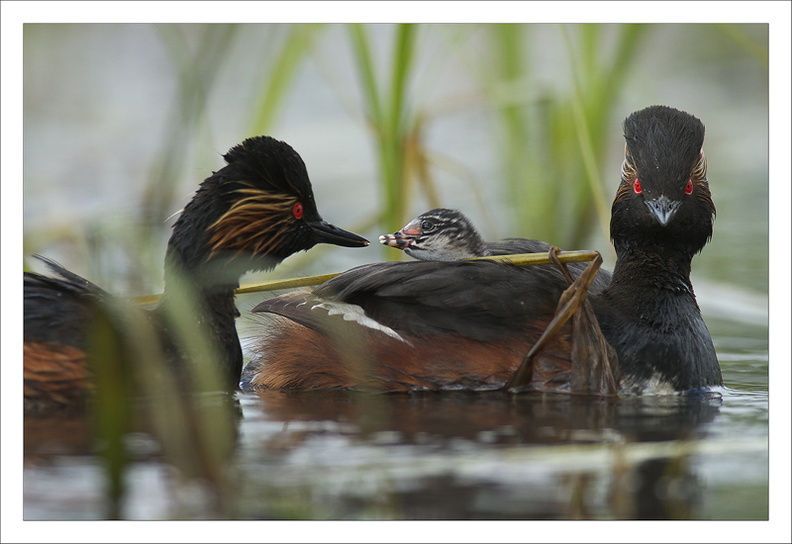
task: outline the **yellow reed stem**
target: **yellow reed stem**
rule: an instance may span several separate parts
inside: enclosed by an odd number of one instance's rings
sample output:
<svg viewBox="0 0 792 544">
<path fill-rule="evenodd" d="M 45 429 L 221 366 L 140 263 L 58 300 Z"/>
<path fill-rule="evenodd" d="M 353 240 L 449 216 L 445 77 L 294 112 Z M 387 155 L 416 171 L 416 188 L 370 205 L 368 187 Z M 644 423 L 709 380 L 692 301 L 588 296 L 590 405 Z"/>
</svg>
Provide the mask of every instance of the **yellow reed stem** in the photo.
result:
<svg viewBox="0 0 792 544">
<path fill-rule="evenodd" d="M 235 290 L 235 294 L 244 294 L 296 288 L 310 286 L 319 285 L 338 275 L 338 273 L 331 273 L 322 275 L 247 283 Z M 547 253 L 528 253 L 520 254 L 471 258 L 465 260 L 487 260 L 519 266 L 526 266 L 546 264 L 552 264 Z M 577 251 L 562 251 L 557 255 L 560 262 L 567 263 L 593 261 L 600 253 L 592 250 L 579 250 Z M 153 304 L 159 300 L 161 294 L 133 297 L 129 300 L 141 305 Z"/>
</svg>

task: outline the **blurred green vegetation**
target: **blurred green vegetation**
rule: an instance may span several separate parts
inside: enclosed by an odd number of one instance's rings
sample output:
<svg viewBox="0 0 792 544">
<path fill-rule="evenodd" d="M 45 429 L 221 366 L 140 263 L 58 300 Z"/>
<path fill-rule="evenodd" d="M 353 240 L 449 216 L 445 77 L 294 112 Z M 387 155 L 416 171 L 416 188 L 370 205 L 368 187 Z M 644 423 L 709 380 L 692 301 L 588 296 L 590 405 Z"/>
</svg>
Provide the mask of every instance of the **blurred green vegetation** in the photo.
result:
<svg viewBox="0 0 792 544">
<path fill-rule="evenodd" d="M 251 72 L 254 84 L 232 110 L 249 127 L 241 137 L 263 133 L 277 135 L 301 78 L 308 73 L 326 83 L 370 145 L 358 153 L 372 152 L 378 168 L 375 178 L 360 182 L 375 184 L 378 201 L 367 201 L 345 227 L 375 234 L 394 231 L 420 211 L 415 202 L 426 202 L 429 207 L 460 205 L 435 183 L 440 175 L 454 178 L 460 189 L 475 195 L 478 216 L 504 236 L 522 236 L 546 240 L 567 249 L 584 249 L 608 237 L 609 208 L 616 180 L 618 153 L 613 147 L 626 103 L 632 107 L 634 89 L 664 83 L 646 80 L 646 66 L 657 42 L 673 35 L 669 29 L 685 26 L 691 63 L 703 63 L 701 69 L 747 61 L 768 70 L 768 45 L 745 25 L 607 25 L 585 24 L 543 25 L 511 24 L 453 25 L 263 25 L 260 33 L 250 25 L 195 25 L 165 24 L 151 26 L 165 59 L 172 66 L 175 86 L 155 159 L 151 163 L 131 230 L 110 212 L 101 224 L 57 225 L 56 232 L 39 230 L 36 225 L 25 225 L 26 254 L 48 243 L 69 244 L 89 262 L 100 262 L 96 255 L 132 246 L 125 259 L 144 269 L 144 278 L 160 278 L 164 223 L 186 198 L 178 184 L 205 164 L 217 167 L 216 153 L 206 153 L 219 122 L 210 109 L 241 69 Z M 432 139 L 433 129 L 459 112 L 483 111 L 485 122 L 471 131 L 470 142 L 489 141 L 497 170 L 486 180 Z M 287 262 L 284 269 L 295 270 L 329 250 L 320 246 Z M 443 85 L 448 65 L 465 88 Z M 49 25 L 32 26 L 27 35 L 39 41 Z M 382 258 L 400 258 L 402 253 L 382 248 Z M 334 165 L 309 164 L 312 173 Z M 132 285 L 146 284 L 132 277 Z"/>
<path fill-rule="evenodd" d="M 588 242 L 591 229 L 598 228 L 607 236 L 611 208 L 606 196 L 613 188 L 603 184 L 602 175 L 615 106 L 620 98 L 618 90 L 640 50 L 646 27 L 639 25 L 620 25 L 615 32 L 616 45 L 612 48 L 603 47 L 605 29 L 598 25 L 560 26 L 570 66 L 571 91 L 562 92 L 554 88 L 538 94 L 525 91 L 533 86 L 531 64 L 525 42 L 532 29 L 521 25 L 500 25 L 490 27 L 494 63 L 482 66 L 481 79 L 498 114 L 502 135 L 502 181 L 507 187 L 519 232 L 541 240 L 552 240 L 563 247 L 578 248 Z"/>
<path fill-rule="evenodd" d="M 339 72 L 348 67 L 352 73 L 337 92 L 354 96 L 339 96 L 352 118 L 362 120 L 379 169 L 376 181 L 379 206 L 361 212 L 349 227 L 389 232 L 401 227 L 415 214 L 414 200 L 424 197 L 430 206 L 453 205 L 442 201 L 433 177 L 444 161 L 443 150 L 426 144 L 426 132 L 443 117 L 465 108 L 481 108 L 492 113 L 491 138 L 497 143 L 498 179 L 465 181 L 474 191 L 498 191 L 508 200 L 510 235 L 543 239 L 569 249 L 583 249 L 594 237 L 607 239 L 614 181 L 612 142 L 625 112 L 616 109 L 625 102 L 623 92 L 645 53 L 646 45 L 663 25 L 554 25 L 563 48 L 552 53 L 559 59 L 556 80 L 550 84 L 538 73 L 544 52 L 537 45 L 537 26 L 520 24 L 478 25 L 276 25 L 266 43 L 266 50 L 250 52 L 258 67 L 260 85 L 248 107 L 250 134 L 274 133 L 302 71 Z M 184 168 L 184 144 L 205 133 L 207 98 L 214 90 L 224 64 L 250 39 L 237 25 L 157 25 L 157 32 L 178 73 L 178 94 L 159 163 L 153 167 L 142 207 L 151 223 L 159 225 L 176 206 L 177 199 L 169 184 L 178 179 L 177 168 Z M 439 108 L 420 92 L 433 84 L 433 74 L 419 65 L 425 57 L 462 63 L 476 89 L 473 96 L 445 96 Z M 767 67 L 767 47 L 738 25 L 711 26 L 743 56 Z M 337 40 L 341 35 L 348 43 L 346 59 L 321 54 L 327 40 Z M 453 175 L 463 178 L 465 164 L 452 164 Z M 383 250 L 385 258 L 399 258 L 401 253 Z"/>
</svg>

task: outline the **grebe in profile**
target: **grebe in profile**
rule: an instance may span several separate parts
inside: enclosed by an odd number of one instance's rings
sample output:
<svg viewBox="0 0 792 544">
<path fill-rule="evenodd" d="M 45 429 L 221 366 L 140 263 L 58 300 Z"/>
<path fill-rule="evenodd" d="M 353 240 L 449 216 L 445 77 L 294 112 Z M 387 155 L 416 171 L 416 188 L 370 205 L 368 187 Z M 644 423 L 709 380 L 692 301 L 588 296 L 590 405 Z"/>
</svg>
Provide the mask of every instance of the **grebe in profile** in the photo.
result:
<svg viewBox="0 0 792 544">
<path fill-rule="evenodd" d="M 305 165 L 299 155 L 286 143 L 264 136 L 249 138 L 223 156 L 228 164 L 202 182 L 191 201 L 184 208 L 174 226 L 165 257 L 165 292 L 158 306 L 146 314 L 144 319 L 160 337 L 163 350 L 171 360 L 187 359 L 175 336 L 178 327 L 173 314 L 190 321 L 218 349 L 218 364 L 224 381 L 218 388 L 237 388 L 243 360 L 235 323 L 238 312 L 234 303 L 234 291 L 242 274 L 252 270 L 269 270 L 291 254 L 308 249 L 320 242 L 350 247 L 368 246 L 366 239 L 328 224 L 319 215 Z M 26 411 L 40 411 L 84 404 L 93 389 L 93 382 L 86 358 L 90 331 L 99 312 L 116 299 L 90 282 L 47 259 L 43 259 L 57 277 L 49 277 L 33 273 L 24 273 L 24 394 Z M 194 314 L 186 316 L 172 299 L 176 286 L 188 290 Z"/>
</svg>

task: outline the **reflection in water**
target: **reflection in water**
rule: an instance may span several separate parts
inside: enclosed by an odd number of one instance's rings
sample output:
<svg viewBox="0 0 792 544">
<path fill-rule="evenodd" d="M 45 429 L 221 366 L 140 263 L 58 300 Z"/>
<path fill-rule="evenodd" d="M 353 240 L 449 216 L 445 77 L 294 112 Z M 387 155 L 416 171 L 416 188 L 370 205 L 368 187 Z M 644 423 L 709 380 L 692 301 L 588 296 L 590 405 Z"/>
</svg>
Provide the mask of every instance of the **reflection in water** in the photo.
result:
<svg viewBox="0 0 792 544">
<path fill-rule="evenodd" d="M 248 425 L 255 425 L 258 443 L 242 453 L 242 462 L 252 467 L 273 455 L 278 458 L 268 472 L 287 466 L 290 474 L 268 474 L 255 482 L 277 497 L 301 489 L 305 508 L 296 515 L 331 518 L 481 519 L 631 518 L 656 519 L 694 517 L 699 485 L 687 459 L 697 448 L 680 446 L 670 454 L 667 445 L 705 438 L 700 426 L 716 417 L 721 401 L 720 395 L 618 399 L 587 398 L 558 395 L 521 395 L 468 393 L 446 394 L 374 395 L 325 392 L 262 392 L 243 398 Z M 249 517 L 279 517 L 266 496 L 257 493 L 260 510 L 248 509 Z M 649 443 L 637 450 L 635 444 L 660 442 L 664 445 L 655 452 Z M 321 480 L 333 491 L 322 491 Z"/>
<path fill-rule="evenodd" d="M 297 392 L 261 391 L 244 397 L 261 403 L 254 408 L 265 420 L 292 421 L 330 421 L 349 424 L 363 437 L 377 432 L 395 431 L 400 433 L 404 442 L 414 443 L 416 436 L 431 435 L 435 437 L 476 439 L 492 436 L 496 443 L 523 444 L 547 444 L 599 442 L 615 430 L 633 441 L 671 440 L 685 438 L 701 423 L 712 420 L 722 402 L 719 394 L 622 398 L 578 397 L 566 395 L 513 395 L 506 393 L 429 393 L 377 395 L 336 392 Z"/>
<path fill-rule="evenodd" d="M 24 414 L 24 461 L 25 519 L 128 519 L 130 496 L 135 490 L 136 482 L 132 482 L 129 474 L 142 467 L 147 475 L 164 468 L 174 478 L 164 485 L 189 488 L 189 513 L 179 513 L 176 517 L 232 516 L 233 491 L 228 468 L 237 448 L 241 410 L 235 395 L 216 392 L 191 394 L 176 390 L 165 399 L 159 395 L 124 399 L 131 416 L 113 419 L 115 435 L 103 431 L 101 407 L 51 414 Z M 68 490 L 72 485 L 84 494 L 79 498 L 87 503 L 94 499 L 97 504 L 78 513 L 57 515 L 63 496 L 56 492 L 54 504 L 48 505 L 51 493 L 49 481 L 63 478 L 60 487 Z M 152 502 L 168 502 L 160 483 Z M 156 518 L 170 516 L 154 512 Z"/>
<path fill-rule="evenodd" d="M 612 399 L 526 394 L 477 393 L 372 395 L 341 392 L 263 392 L 239 395 L 238 432 L 225 471 L 231 491 L 215 497 L 221 502 L 202 499 L 200 487 L 179 477 L 178 465 L 144 425 L 130 434 L 128 442 L 133 460 L 123 517 L 135 519 L 204 518 L 287 519 L 672 519 L 701 518 L 701 498 L 707 492 L 698 473 L 701 459 L 718 455 L 719 442 L 708 431 L 722 407 L 720 394 Z M 83 468 L 99 464 L 88 420 L 75 417 L 68 420 L 25 420 L 25 519 L 103 518 L 101 480 L 94 469 L 94 490 L 77 512 L 60 502 L 55 508 L 43 504 L 42 478 L 66 489 L 86 479 L 86 470 L 58 470 L 67 456 Z"/>
</svg>

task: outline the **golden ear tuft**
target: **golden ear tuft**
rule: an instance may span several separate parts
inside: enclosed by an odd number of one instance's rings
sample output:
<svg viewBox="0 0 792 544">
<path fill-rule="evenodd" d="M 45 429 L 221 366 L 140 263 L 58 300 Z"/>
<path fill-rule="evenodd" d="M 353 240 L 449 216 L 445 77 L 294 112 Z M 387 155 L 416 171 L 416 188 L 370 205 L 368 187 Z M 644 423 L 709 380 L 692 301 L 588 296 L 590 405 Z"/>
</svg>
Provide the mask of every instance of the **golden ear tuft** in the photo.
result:
<svg viewBox="0 0 792 544">
<path fill-rule="evenodd" d="M 707 164 L 706 157 L 702 149 L 698 160 L 691 173 L 691 177 L 694 182 L 699 181 L 707 181 Z"/>
<path fill-rule="evenodd" d="M 265 255 L 273 251 L 287 234 L 294 220 L 291 210 L 297 198 L 279 193 L 272 193 L 248 186 L 236 191 L 240 196 L 222 216 L 209 227 L 211 252 L 210 259 L 221 252 L 233 251 L 235 256 L 245 253 L 256 255 Z"/>
</svg>

